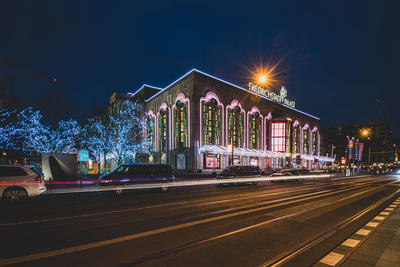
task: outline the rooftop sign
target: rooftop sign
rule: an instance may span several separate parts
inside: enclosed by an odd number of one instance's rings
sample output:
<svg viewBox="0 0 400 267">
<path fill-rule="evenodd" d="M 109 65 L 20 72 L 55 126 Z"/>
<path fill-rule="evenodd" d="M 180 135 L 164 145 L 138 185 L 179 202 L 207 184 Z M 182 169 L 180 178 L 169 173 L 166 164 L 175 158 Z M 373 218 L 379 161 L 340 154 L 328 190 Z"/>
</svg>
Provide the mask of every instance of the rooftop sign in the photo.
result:
<svg viewBox="0 0 400 267">
<path fill-rule="evenodd" d="M 295 101 L 288 100 L 286 97 L 287 97 L 287 91 L 285 87 L 283 86 L 281 87 L 279 95 L 273 92 L 268 91 L 268 90 L 256 85 L 252 83 L 249 83 L 249 90 L 260 95 L 265 97 L 270 100 L 293 108 L 295 108 Z"/>
</svg>

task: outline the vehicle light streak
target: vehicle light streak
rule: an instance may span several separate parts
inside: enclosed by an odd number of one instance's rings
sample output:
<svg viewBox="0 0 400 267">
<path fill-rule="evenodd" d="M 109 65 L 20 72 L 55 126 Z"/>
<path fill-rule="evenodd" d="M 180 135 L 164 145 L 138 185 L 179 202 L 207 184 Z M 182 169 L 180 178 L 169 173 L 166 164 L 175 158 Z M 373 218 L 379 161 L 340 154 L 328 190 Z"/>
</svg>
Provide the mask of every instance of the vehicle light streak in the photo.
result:
<svg viewBox="0 0 400 267">
<path fill-rule="evenodd" d="M 236 212 L 209 218 L 202 219 L 198 220 L 165 227 L 128 235 L 106 240 L 93 242 L 86 244 L 60 249 L 33 254 L 11 258 L 4 259 L 0 259 L 0 266 L 4 265 L 13 264 L 37 260 L 72 253 L 105 246 L 141 238 L 172 231 L 207 223 L 218 221 L 225 219 L 270 209 L 276 207 L 284 206 L 286 205 L 331 195 L 355 189 L 353 188 L 347 188 L 347 189 L 331 192 L 288 201 L 246 210 Z M 386 185 L 382 185 L 363 192 L 365 193 L 370 191 L 379 189 Z"/>
<path fill-rule="evenodd" d="M 229 199 L 211 202 L 201 203 L 198 204 L 196 203 L 184 201 L 185 202 L 179 202 L 169 203 L 158 205 L 139 207 L 128 209 L 116 210 L 78 215 L 67 217 L 61 217 L 45 219 L 27 221 L 7 223 L 5 224 L 0 224 L 0 226 L 8 226 L 26 224 L 40 223 L 47 222 L 65 220 L 74 219 L 82 217 L 88 217 L 109 214 L 113 214 L 132 211 L 154 208 L 160 207 L 177 205 L 186 204 L 190 207 L 195 207 L 215 204 L 229 202 L 237 201 L 247 199 L 251 199 L 269 196 L 279 195 L 287 193 L 304 191 L 322 188 L 328 187 L 330 185 L 320 185 L 320 186 L 304 188 L 302 189 L 288 190 L 274 193 L 260 194 L 259 195 L 249 194 L 243 197 L 233 199 Z M 375 183 L 381 181 L 382 179 L 370 181 L 363 183 L 363 185 L 371 183 Z M 230 210 L 239 210 L 246 207 L 252 207 L 248 205 L 246 206 L 241 206 Z M 327 192 L 333 190 L 325 190 L 323 191 L 314 192 L 314 194 Z M 352 188 L 357 189 L 363 186 L 362 185 Z M 178 206 L 181 208 L 184 208 L 188 206 Z M 219 212 L 214 212 L 214 214 L 221 213 Z M 207 214 L 202 215 L 211 215 L 212 213 Z M 284 197 L 279 200 L 283 201 Z M 264 205 L 269 203 L 263 202 Z M 348 184 L 346 183 L 340 183 L 343 184 Z M 307 194 L 302 195 L 306 196 Z M 345 187 L 345 189 L 349 187 Z"/>
</svg>

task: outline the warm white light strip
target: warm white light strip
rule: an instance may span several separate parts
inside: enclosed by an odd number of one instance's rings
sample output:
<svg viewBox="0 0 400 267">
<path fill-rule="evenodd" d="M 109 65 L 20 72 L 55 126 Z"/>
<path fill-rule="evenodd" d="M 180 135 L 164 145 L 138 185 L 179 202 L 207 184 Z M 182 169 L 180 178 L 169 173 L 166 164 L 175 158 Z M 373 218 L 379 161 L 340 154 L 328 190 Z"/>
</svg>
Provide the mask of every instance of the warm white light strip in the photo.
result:
<svg viewBox="0 0 400 267">
<path fill-rule="evenodd" d="M 204 75 L 208 77 L 212 78 L 229 85 L 244 91 L 251 94 L 255 95 L 267 100 L 272 103 L 283 106 L 284 107 L 295 111 L 313 118 L 319 120 L 321 120 L 319 118 L 307 113 L 288 106 L 280 104 L 280 103 L 273 102 L 267 98 L 261 95 L 255 93 L 251 91 L 239 86 L 219 78 L 201 71 L 196 69 L 193 69 L 188 72 L 166 87 L 161 91 L 157 93 L 145 101 L 146 102 L 150 101 L 151 100 L 155 97 L 160 94 L 173 85 L 192 73 L 192 72 L 196 72 Z"/>
<path fill-rule="evenodd" d="M 154 89 L 159 90 L 163 90 L 163 88 L 159 88 L 159 87 L 152 86 L 145 84 L 143 84 L 142 87 L 141 87 L 136 91 L 133 93 L 128 93 L 130 92 L 126 93 L 131 96 L 129 97 L 133 97 L 134 96 L 139 92 L 145 87 L 153 88 Z"/>
</svg>

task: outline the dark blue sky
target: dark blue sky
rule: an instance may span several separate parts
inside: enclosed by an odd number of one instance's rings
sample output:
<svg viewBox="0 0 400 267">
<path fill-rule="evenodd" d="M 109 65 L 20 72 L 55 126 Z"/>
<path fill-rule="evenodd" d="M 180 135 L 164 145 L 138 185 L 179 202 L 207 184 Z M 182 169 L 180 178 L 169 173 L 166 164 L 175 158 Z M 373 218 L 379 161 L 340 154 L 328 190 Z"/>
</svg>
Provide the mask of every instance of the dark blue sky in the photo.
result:
<svg viewBox="0 0 400 267">
<path fill-rule="evenodd" d="M 350 78 L 270 1 L 253 2 L 249 1 L 174 1 L 47 1 L 39 0 L 18 2 L 30 9 L 24 9 L 10 1 L 0 1 L 0 57 L 57 80 L 66 86 L 58 88 L 35 76 L 0 64 L 0 78 L 12 78 L 17 86 L 31 99 L 42 89 L 69 94 L 73 100 L 71 106 L 71 116 L 82 118 L 96 105 L 105 105 L 113 91 L 134 92 L 144 83 L 164 87 L 192 68 L 196 68 L 245 87 L 249 68 L 262 59 L 275 61 L 283 59 L 279 67 L 290 98 L 296 100 L 296 108 L 320 117 L 323 125 L 378 119 L 382 117 L 383 111 L 398 135 L 399 131 L 400 79 L 398 64 L 400 60 L 400 24 L 397 17 L 400 4 L 396 1 L 277 1 L 297 22 L 301 23 L 346 70 L 352 78 Z M 47 14 L 90 29 L 127 44 L 144 49 L 188 67 L 183 68 L 146 55 L 128 47 L 81 30 L 40 13 Z M 380 98 L 383 105 L 375 103 L 376 98 Z"/>
</svg>

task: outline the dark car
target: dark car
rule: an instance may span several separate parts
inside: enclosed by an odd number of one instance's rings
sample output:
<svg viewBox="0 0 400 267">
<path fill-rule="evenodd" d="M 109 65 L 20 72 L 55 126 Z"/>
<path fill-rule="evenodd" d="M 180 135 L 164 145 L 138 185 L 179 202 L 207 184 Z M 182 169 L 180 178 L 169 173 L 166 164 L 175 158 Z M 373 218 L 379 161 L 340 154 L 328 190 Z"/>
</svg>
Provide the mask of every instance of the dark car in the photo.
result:
<svg viewBox="0 0 400 267">
<path fill-rule="evenodd" d="M 221 173 L 217 175 L 217 179 L 224 179 L 243 178 L 256 178 L 261 176 L 261 169 L 257 166 L 227 166 Z M 256 184 L 256 181 L 252 183 Z"/>
<path fill-rule="evenodd" d="M 153 164 L 131 163 L 126 163 L 121 165 L 113 171 L 107 174 L 100 176 L 98 180 L 98 184 L 103 185 L 117 185 L 124 184 L 147 183 L 157 183 L 170 182 L 174 181 L 174 177 L 172 169 L 169 165 L 163 164 Z"/>
<path fill-rule="evenodd" d="M 277 178 L 279 177 L 283 177 L 298 176 L 309 175 L 311 174 L 309 170 L 305 169 L 285 169 L 287 170 L 282 170 L 274 173 L 269 176 Z M 281 179 L 281 181 L 299 181 L 299 179 Z"/>
</svg>

